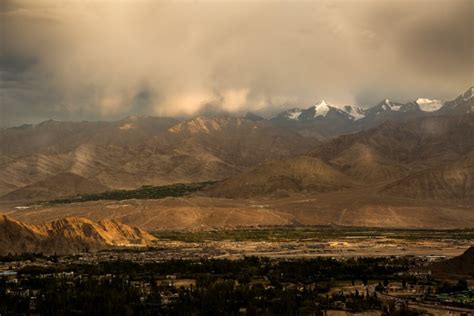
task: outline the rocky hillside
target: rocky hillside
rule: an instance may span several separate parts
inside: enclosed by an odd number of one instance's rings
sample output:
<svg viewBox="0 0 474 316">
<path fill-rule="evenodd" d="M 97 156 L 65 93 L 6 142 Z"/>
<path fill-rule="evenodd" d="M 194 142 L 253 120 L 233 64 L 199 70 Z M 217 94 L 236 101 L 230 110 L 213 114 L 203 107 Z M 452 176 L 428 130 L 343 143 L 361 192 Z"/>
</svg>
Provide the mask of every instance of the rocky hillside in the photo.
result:
<svg viewBox="0 0 474 316">
<path fill-rule="evenodd" d="M 63 254 L 90 251 L 117 246 L 146 246 L 156 239 L 148 233 L 140 229 L 131 227 L 114 220 L 103 220 L 98 222 L 94 222 L 86 218 L 70 217 L 54 221 L 48 224 L 32 225 L 28 225 L 11 219 L 4 215 L 0 215 L 0 255 L 5 255 L 9 253 L 22 253 L 27 252 L 53 254 Z"/>
</svg>

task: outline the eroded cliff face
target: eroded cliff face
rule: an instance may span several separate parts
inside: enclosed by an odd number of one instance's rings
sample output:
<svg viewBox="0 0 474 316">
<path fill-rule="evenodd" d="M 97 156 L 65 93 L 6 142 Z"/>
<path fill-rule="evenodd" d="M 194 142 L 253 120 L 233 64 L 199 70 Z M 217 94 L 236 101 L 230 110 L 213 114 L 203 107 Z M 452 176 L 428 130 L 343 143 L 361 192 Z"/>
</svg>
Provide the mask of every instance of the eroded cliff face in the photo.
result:
<svg viewBox="0 0 474 316">
<path fill-rule="evenodd" d="M 155 238 L 151 235 L 143 230 L 126 225 L 114 220 L 103 220 L 98 222 L 94 222 L 88 219 L 79 217 L 68 217 L 45 224 L 37 225 L 28 225 L 11 219 L 4 215 L 0 215 L 0 255 L 29 252 L 51 254 L 51 253 L 64 254 L 85 251 L 92 251 L 115 246 L 145 246 L 150 244 Z"/>
</svg>

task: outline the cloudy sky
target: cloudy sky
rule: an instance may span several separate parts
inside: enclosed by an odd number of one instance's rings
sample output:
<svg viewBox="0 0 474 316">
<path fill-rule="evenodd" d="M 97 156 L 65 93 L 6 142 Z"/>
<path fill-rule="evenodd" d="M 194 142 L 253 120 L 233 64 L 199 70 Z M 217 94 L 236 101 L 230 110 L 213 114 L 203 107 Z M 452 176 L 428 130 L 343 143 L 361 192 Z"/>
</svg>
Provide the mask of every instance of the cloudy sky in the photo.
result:
<svg viewBox="0 0 474 316">
<path fill-rule="evenodd" d="M 78 120 L 115 119 L 128 114 L 182 116 L 218 110 L 237 112 L 251 110 L 263 112 L 274 111 L 283 107 L 308 106 L 321 99 L 338 104 L 371 105 L 384 98 L 407 101 L 420 97 L 451 99 L 473 84 L 473 67 L 474 0 L 390 1 L 381 0 L 311 1 L 252 1 L 248 0 L 180 1 L 114 0 L 0 0 L 0 127 L 36 122 L 47 119 Z"/>
</svg>

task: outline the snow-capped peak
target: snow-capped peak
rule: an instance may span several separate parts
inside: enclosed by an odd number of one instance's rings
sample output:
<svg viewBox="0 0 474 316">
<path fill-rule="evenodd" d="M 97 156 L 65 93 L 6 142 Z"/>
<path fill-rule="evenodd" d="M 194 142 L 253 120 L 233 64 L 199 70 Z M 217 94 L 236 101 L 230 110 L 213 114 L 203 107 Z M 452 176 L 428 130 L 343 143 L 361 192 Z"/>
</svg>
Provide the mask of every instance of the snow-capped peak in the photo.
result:
<svg viewBox="0 0 474 316">
<path fill-rule="evenodd" d="M 315 112 L 314 117 L 322 116 L 325 117 L 329 111 L 330 110 L 329 103 L 328 103 L 324 100 L 322 100 L 322 101 L 314 106 Z"/>
<path fill-rule="evenodd" d="M 443 105 L 443 102 L 439 100 L 435 100 L 424 98 L 418 98 L 415 102 L 417 103 L 421 111 L 427 112 L 431 112 L 439 110 Z"/>
<path fill-rule="evenodd" d="M 381 106 L 383 110 L 387 110 L 391 108 L 391 104 L 389 99 L 385 99 L 383 102 L 382 106 Z"/>
<path fill-rule="evenodd" d="M 353 120 L 358 120 L 365 117 L 365 111 L 361 108 L 357 106 L 351 105 L 347 105 L 340 108 L 340 109 L 352 116 L 355 119 Z"/>
<path fill-rule="evenodd" d="M 401 107 L 401 105 L 394 103 L 388 99 L 386 99 L 383 101 L 382 108 L 384 110 L 399 111 Z"/>
<path fill-rule="evenodd" d="M 355 121 L 364 117 L 365 117 L 365 110 L 357 106 L 351 105 L 334 105 L 324 100 L 323 100 L 310 107 L 305 109 L 297 108 L 292 108 L 278 114 L 277 117 L 286 119 L 291 120 L 304 121 L 309 120 L 320 117 L 326 117 L 329 112 L 332 111 L 336 112 L 350 119 Z"/>
<path fill-rule="evenodd" d="M 340 112 L 342 112 L 350 116 L 353 120 L 357 120 L 362 118 L 366 116 L 365 115 L 364 110 L 357 106 L 351 105 L 334 105 L 329 103 L 324 100 L 323 100 L 314 106 L 315 112 L 314 117 L 322 116 L 326 116 L 330 109 L 334 109 Z"/>
<path fill-rule="evenodd" d="M 418 98 L 416 101 L 417 104 L 423 104 L 432 103 L 433 101 L 437 101 L 435 100 L 424 98 Z"/>
<path fill-rule="evenodd" d="M 315 105 L 315 107 L 326 106 L 331 105 L 324 100 L 321 101 L 321 102 Z"/>
<path fill-rule="evenodd" d="M 362 118 L 365 117 L 365 113 L 363 109 L 357 106 L 353 105 L 336 105 L 330 104 L 329 106 L 347 114 L 354 120 L 357 120 Z"/>
</svg>

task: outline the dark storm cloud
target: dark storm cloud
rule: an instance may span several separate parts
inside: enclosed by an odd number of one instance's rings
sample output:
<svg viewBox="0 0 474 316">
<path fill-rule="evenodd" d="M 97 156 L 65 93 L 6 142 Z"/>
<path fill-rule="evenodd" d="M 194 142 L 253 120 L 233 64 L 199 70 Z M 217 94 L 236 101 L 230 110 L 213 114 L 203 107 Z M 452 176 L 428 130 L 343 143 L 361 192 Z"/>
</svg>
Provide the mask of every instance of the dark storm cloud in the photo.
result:
<svg viewBox="0 0 474 316">
<path fill-rule="evenodd" d="M 36 62 L 33 58 L 26 58 L 23 56 L 10 55 L 2 54 L 0 57 L 0 69 L 8 74 L 13 77 L 19 76 L 28 70 L 33 67 Z M 1 78 L 4 80 L 9 78 Z"/>
<path fill-rule="evenodd" d="M 176 2 L 92 0 L 88 1 L 10 0 L 1 2 L 0 103 L 0 127 L 50 118 L 67 119 L 110 119 L 129 114 L 185 115 L 218 111 L 270 110 L 288 106 L 306 106 L 323 98 L 335 103 L 354 103 L 364 106 L 371 105 L 386 97 L 406 101 L 420 96 L 444 99 L 453 97 L 473 83 L 473 1 L 450 0 L 434 1 L 342 1 L 289 2 L 263 1 Z"/>
<path fill-rule="evenodd" d="M 399 36 L 398 41 L 402 55 L 414 67 L 434 75 L 448 75 L 464 76 L 468 75 L 467 69 L 472 71 L 474 66 L 473 60 L 474 56 L 473 45 L 474 1 L 464 1 L 458 6 L 451 8 L 435 17 L 421 17 L 418 22 L 406 27 L 407 30 L 403 36 Z"/>
<path fill-rule="evenodd" d="M 377 38 L 390 43 L 393 50 L 392 57 L 399 69 L 391 73 L 381 72 L 379 77 L 372 81 L 363 82 L 361 87 L 355 94 L 357 102 L 363 104 L 372 104 L 384 98 L 397 99 L 404 101 L 413 100 L 415 96 L 432 97 L 442 99 L 455 97 L 474 82 L 474 40 L 473 35 L 474 1 L 454 1 L 448 4 L 444 1 L 382 1 L 374 5 L 365 15 L 365 23 L 377 31 Z M 386 84 L 386 76 L 393 76 L 394 80 L 389 81 L 393 86 Z M 384 63 L 384 57 L 375 59 L 377 63 Z"/>
</svg>

